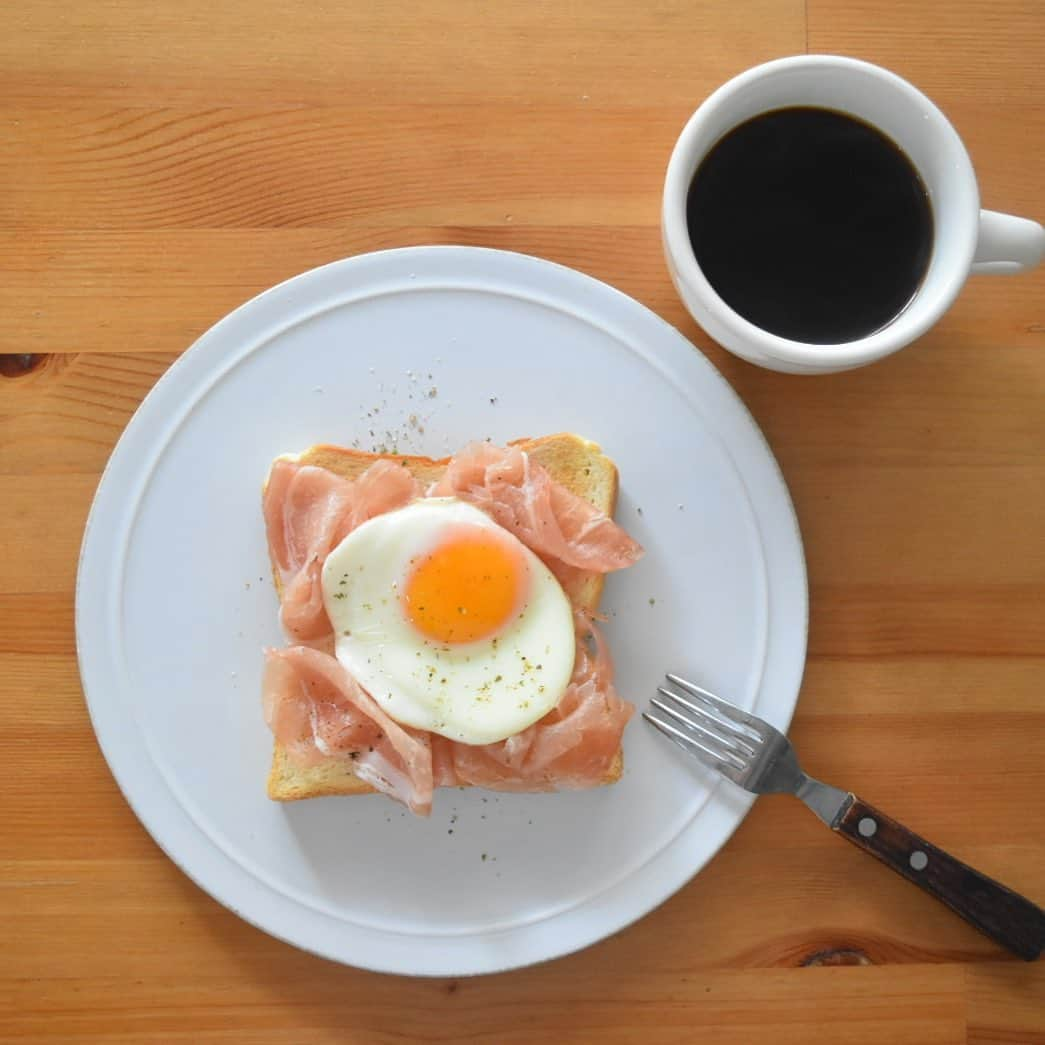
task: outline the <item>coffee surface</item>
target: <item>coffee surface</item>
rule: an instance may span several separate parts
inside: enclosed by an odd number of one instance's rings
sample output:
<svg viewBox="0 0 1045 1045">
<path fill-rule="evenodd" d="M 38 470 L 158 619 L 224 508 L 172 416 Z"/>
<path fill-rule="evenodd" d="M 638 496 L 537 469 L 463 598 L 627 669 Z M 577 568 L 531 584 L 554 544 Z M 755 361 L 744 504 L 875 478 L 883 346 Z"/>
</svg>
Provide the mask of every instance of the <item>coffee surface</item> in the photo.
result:
<svg viewBox="0 0 1045 1045">
<path fill-rule="evenodd" d="M 735 127 L 712 147 L 693 176 L 687 199 L 688 232 L 697 262 L 719 296 L 740 315 L 765 330 L 796 341 L 828 345 L 860 339 L 885 326 L 904 310 L 921 284 L 931 256 L 934 232 L 932 210 L 924 183 L 907 155 L 886 135 L 856 118 L 826 108 L 795 107 L 766 112 Z"/>
</svg>

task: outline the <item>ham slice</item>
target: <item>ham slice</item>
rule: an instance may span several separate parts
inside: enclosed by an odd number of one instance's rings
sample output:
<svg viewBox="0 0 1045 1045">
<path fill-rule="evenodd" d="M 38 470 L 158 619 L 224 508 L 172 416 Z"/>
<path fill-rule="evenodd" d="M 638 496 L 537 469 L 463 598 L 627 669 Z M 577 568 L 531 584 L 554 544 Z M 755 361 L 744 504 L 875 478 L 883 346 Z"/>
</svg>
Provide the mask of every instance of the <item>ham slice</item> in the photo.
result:
<svg viewBox="0 0 1045 1045">
<path fill-rule="evenodd" d="M 472 746 L 397 725 L 332 656 L 305 646 L 266 651 L 263 697 L 267 724 L 292 759 L 303 765 L 315 765 L 333 756 L 350 759 L 354 773 L 377 790 L 408 805 L 413 812 L 425 815 L 430 811 L 433 787 L 473 785 L 495 790 L 550 791 L 591 787 L 604 782 L 619 750 L 622 733 L 635 709 L 615 692 L 610 654 L 593 626 L 594 653 L 580 641 L 573 677 L 558 705 L 534 726 L 495 745 Z"/>
<path fill-rule="evenodd" d="M 413 812 L 427 816 L 431 808 L 433 787 L 431 737 L 426 733 L 400 726 L 367 694 L 333 656 L 306 646 L 266 650 L 263 680 L 263 706 L 267 724 L 292 759 L 302 766 L 316 765 L 333 756 L 350 758 L 353 772 L 373 788 L 407 805 Z"/>
<path fill-rule="evenodd" d="M 619 750 L 623 732 L 635 709 L 620 697 L 614 686 L 612 661 L 604 641 L 592 624 L 593 652 L 580 640 L 573 676 L 564 694 L 555 708 L 529 729 L 496 744 L 474 747 L 433 736 L 433 751 L 442 749 L 439 777 L 457 785 L 472 785 L 494 790 L 551 791 L 588 788 L 604 783 Z"/>
<path fill-rule="evenodd" d="M 328 637 L 332 629 L 323 604 L 321 572 L 326 557 L 346 535 L 367 519 L 406 505 L 421 494 L 421 487 L 405 467 L 380 458 L 355 480 L 347 480 L 324 468 L 299 464 L 293 460 L 281 459 L 274 462 L 262 500 L 270 553 L 279 572 L 281 591 L 281 618 L 288 635 L 297 642 L 318 642 Z"/>
<path fill-rule="evenodd" d="M 451 460 L 442 478 L 429 489 L 428 496 L 453 496 L 471 503 L 480 508 L 542 558 L 584 570 L 603 573 L 633 565 L 642 554 L 642 547 L 610 518 L 581 497 L 553 480 L 546 469 L 517 447 L 501 447 L 487 443 L 476 443 L 468 446 Z"/>
</svg>

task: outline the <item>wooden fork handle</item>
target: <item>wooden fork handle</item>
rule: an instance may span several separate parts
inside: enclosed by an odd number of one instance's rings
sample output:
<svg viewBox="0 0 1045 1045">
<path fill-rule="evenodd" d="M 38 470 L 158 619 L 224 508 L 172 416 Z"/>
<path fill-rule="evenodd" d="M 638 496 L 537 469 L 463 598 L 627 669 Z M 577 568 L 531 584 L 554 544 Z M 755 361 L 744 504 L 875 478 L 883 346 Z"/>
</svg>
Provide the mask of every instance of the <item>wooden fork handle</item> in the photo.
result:
<svg viewBox="0 0 1045 1045">
<path fill-rule="evenodd" d="M 854 795 L 835 829 L 849 840 L 948 906 L 976 928 L 1025 960 L 1034 961 L 1045 947 L 1045 912 L 1029 900 L 951 856 Z"/>
</svg>

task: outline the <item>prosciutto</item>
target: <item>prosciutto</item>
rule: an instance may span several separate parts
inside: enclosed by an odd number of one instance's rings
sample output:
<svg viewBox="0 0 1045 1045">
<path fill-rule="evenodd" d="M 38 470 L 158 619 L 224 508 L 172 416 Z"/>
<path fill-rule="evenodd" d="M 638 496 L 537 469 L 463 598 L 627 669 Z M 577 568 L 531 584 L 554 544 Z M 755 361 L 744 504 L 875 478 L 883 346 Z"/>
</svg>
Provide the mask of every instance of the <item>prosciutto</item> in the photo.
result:
<svg viewBox="0 0 1045 1045">
<path fill-rule="evenodd" d="M 431 738 L 427 733 L 398 725 L 362 688 L 332 655 L 309 647 L 295 646 L 266 650 L 262 689 L 265 720 L 275 737 L 298 765 L 313 766 L 333 756 L 351 758 L 353 772 L 376 790 L 406 804 L 414 812 L 426 816 L 431 810 L 433 784 Z"/>
<path fill-rule="evenodd" d="M 304 646 L 267 650 L 262 694 L 267 724 L 292 759 L 303 765 L 316 765 L 332 757 L 348 758 L 356 775 L 381 792 L 408 805 L 413 812 L 425 815 L 430 811 L 433 787 L 473 785 L 495 790 L 550 791 L 591 787 L 605 782 L 616 758 L 624 729 L 635 709 L 615 692 L 612 661 L 602 639 L 592 625 L 593 650 L 585 641 L 579 642 L 573 677 L 556 707 L 533 726 L 497 744 L 473 746 L 398 725 L 353 679 L 332 655 Z"/>
<path fill-rule="evenodd" d="M 618 753 L 624 729 L 634 712 L 634 707 L 620 697 L 615 688 L 613 665 L 607 646 L 594 625 L 589 625 L 594 652 L 583 639 L 579 641 L 572 679 L 556 707 L 530 728 L 493 745 L 475 746 L 453 742 L 435 735 L 432 748 L 446 748 L 440 755 L 440 776 L 452 784 L 476 786 L 494 790 L 551 791 L 588 788 L 604 783 Z"/>
<path fill-rule="evenodd" d="M 605 573 L 633 565 L 642 554 L 641 546 L 610 518 L 581 497 L 553 480 L 548 471 L 518 447 L 502 447 L 487 443 L 476 443 L 468 446 L 451 460 L 442 478 L 428 490 L 428 496 L 453 496 L 471 503 L 485 512 L 542 558 L 587 571 Z"/>
<path fill-rule="evenodd" d="M 279 574 L 281 593 L 281 621 L 293 642 L 322 642 L 332 630 L 324 608 L 321 581 L 322 567 L 327 555 L 357 526 L 377 515 L 405 506 L 421 494 L 422 488 L 405 467 L 380 458 L 355 480 L 347 480 L 324 468 L 300 464 L 287 458 L 275 461 L 262 499 L 270 553 Z"/>
</svg>

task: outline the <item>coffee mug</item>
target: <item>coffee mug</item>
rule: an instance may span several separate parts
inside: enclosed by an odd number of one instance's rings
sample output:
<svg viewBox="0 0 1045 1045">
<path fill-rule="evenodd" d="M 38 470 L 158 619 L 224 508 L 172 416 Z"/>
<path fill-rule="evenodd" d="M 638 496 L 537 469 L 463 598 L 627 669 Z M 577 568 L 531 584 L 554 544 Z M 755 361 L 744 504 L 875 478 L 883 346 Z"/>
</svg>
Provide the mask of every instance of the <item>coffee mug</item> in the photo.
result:
<svg viewBox="0 0 1045 1045">
<path fill-rule="evenodd" d="M 668 164 L 662 203 L 662 237 L 669 271 L 679 295 L 694 318 L 723 347 L 753 363 L 779 371 L 812 374 L 843 371 L 878 360 L 906 346 L 928 330 L 952 304 L 970 273 L 1011 273 L 1029 270 L 1040 262 L 1045 251 L 1045 230 L 1037 222 L 980 208 L 978 186 L 967 151 L 951 123 L 925 95 L 892 72 L 862 61 L 839 56 L 809 55 L 780 59 L 752 68 L 720 87 L 697 109 L 681 133 Z M 832 344 L 812 344 L 776 335 L 747 320 L 722 299 L 698 264 L 687 224 L 687 196 L 695 174 L 710 150 L 731 130 L 760 114 L 792 107 L 811 107 L 845 113 L 880 131 L 901 148 L 921 176 L 932 208 L 933 240 L 925 274 L 906 307 L 884 326 L 859 339 Z"/>
</svg>

